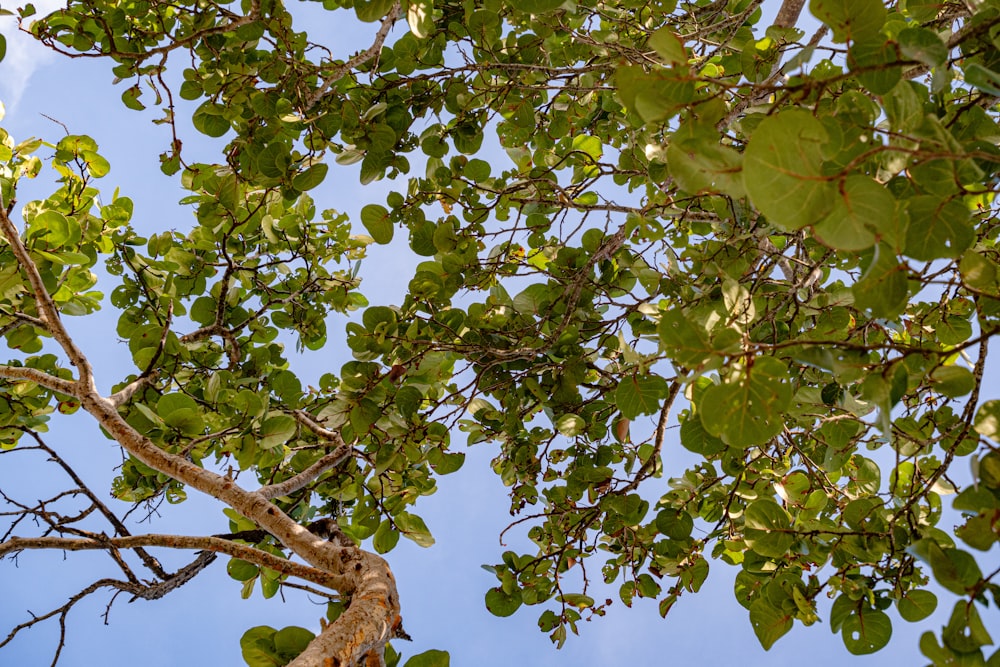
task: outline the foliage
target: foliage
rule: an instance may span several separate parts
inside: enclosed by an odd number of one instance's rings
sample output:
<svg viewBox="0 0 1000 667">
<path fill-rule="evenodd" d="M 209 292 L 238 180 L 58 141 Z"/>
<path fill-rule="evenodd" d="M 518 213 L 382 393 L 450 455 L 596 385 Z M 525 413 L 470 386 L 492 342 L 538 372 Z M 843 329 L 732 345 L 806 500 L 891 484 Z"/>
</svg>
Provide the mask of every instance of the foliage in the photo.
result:
<svg viewBox="0 0 1000 667">
<path fill-rule="evenodd" d="M 351 446 L 351 455 L 274 504 L 299 523 L 333 512 L 348 537 L 383 554 L 402 536 L 428 547 L 434 539 L 411 505 L 464 462 L 450 440 L 458 429 L 472 446 L 496 446 L 493 468 L 510 489 L 511 509 L 534 548 L 502 554 L 485 605 L 500 617 L 537 605 L 540 626 L 558 644 L 608 604 L 591 596 L 594 576 L 616 586 L 622 602 L 655 597 L 664 616 L 685 592 L 698 592 L 714 563 L 738 567 L 735 594 L 765 649 L 796 625 L 820 621 L 819 599 L 834 599 L 826 621 L 853 654 L 876 652 L 891 639 L 892 614 L 919 623 L 938 605 L 930 580 L 957 597 L 948 626 L 923 636 L 920 649 L 935 664 L 984 664 L 991 639 L 976 608 L 1000 602 L 998 571 L 983 572 L 972 552 L 990 552 L 1000 535 L 1000 400 L 981 395 L 991 339 L 1000 329 L 1000 263 L 996 196 L 1000 163 L 1000 4 L 812 0 L 808 9 L 822 24 L 797 19 L 802 3 L 786 2 L 770 27 L 757 1 L 419 0 L 323 0 L 322 9 L 372 23 L 373 47 L 352 57 L 318 48 L 281 2 L 71 0 L 67 8 L 30 25 L 38 40 L 71 56 L 109 59 L 128 107 L 158 104 L 173 135 L 160 159 L 164 174 L 179 174 L 197 221 L 191 229 L 140 236 L 130 227 L 131 201 L 120 195 L 99 206 L 95 183 L 109 168 L 90 138 L 71 135 L 52 145 L 3 137 L 3 203 L 10 207 L 19 179 L 36 176 L 49 153 L 62 185 L 50 198 L 23 206 L 21 237 L 61 315 L 86 316 L 105 305 L 93 267 L 106 267 L 109 301 L 135 364 L 118 409 L 130 425 L 163 449 L 206 467 L 231 466 L 273 485 L 302 474 L 330 451 L 333 433 Z M 12 252 L 4 248 L 0 325 L 12 353 L 0 406 L 5 448 L 44 426 L 50 412 L 79 407 L 16 368 L 69 380 L 73 370 L 46 346 L 47 326 Z M 421 258 L 401 304 L 369 306 L 359 290 L 359 263 L 371 243 L 403 245 Z M 358 219 L 316 208 L 307 192 L 329 186 L 336 164 L 359 163 L 361 183 L 396 178 L 385 202 L 365 204 Z M 119 500 L 184 499 L 185 486 L 169 473 L 130 457 L 114 486 Z M 290 340 L 307 351 L 346 343 L 354 359 L 313 387 L 302 387 L 283 347 Z M 197 104 L 191 119 L 198 132 L 225 140 L 220 164 L 187 164 L 175 124 L 176 96 Z M 665 431 L 673 419 L 695 463 L 663 484 Z M 229 572 L 274 594 L 285 575 L 247 563 Z M 325 327 L 327 313 L 361 310 L 342 339 Z M 956 490 L 957 530 L 942 528 L 943 496 Z M 256 650 L 278 652 L 278 632 L 258 627 Z M 290 550 L 267 534 L 252 543 L 283 558 Z M 953 473 L 961 459 L 973 461 L 973 478 L 965 483 Z M 233 513 L 232 534 L 258 527 Z M 412 664 L 447 664 L 436 652 Z"/>
</svg>

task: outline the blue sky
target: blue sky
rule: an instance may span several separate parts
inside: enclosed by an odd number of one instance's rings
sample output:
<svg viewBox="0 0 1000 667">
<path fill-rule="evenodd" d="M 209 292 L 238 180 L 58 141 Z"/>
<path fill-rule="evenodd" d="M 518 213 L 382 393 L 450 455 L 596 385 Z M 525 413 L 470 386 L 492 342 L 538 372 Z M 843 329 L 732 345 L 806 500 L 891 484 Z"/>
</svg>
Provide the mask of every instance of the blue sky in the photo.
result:
<svg viewBox="0 0 1000 667">
<path fill-rule="evenodd" d="M 541 609 L 523 608 L 511 618 L 497 619 L 484 610 L 483 594 L 496 580 L 479 565 L 498 561 L 503 550 L 496 537 L 510 520 L 505 490 L 490 470 L 491 446 L 470 449 L 464 469 L 439 481 L 439 491 L 416 506 L 438 539 L 434 547 L 424 550 L 404 540 L 388 557 L 399 582 L 405 626 L 416 642 L 396 644 L 407 655 L 434 647 L 450 651 L 453 665 L 590 665 L 721 664 L 762 665 L 923 664 L 916 647 L 920 631 L 942 626 L 955 599 L 946 593 L 934 620 L 913 626 L 894 616 L 894 638 L 887 650 L 865 658 L 852 657 L 824 622 L 807 629 L 799 625 L 768 652 L 761 650 L 744 610 L 731 595 L 736 569 L 714 561 L 708 583 L 698 595 L 685 595 L 666 620 L 659 619 L 654 602 L 628 609 L 617 600 L 605 618 L 581 624 L 581 633 L 558 652 L 535 624 Z M 55 141 L 64 131 L 41 114 L 65 123 L 71 132 L 94 136 L 113 168 L 100 185 L 108 196 L 117 186 L 136 203 L 134 223 L 142 230 L 188 227 L 192 214 L 175 203 L 183 195 L 174 180 L 159 173 L 157 155 L 168 145 L 168 131 L 149 122 L 154 114 L 129 111 L 118 101 L 123 88 L 112 86 L 108 63 L 57 57 L 13 35 L 12 21 L 5 19 L 0 28 L 10 40 L 7 58 L 0 66 L 0 97 L 8 107 L 2 125 L 20 141 L 34 135 Z M 286 598 L 240 600 L 239 583 L 227 578 L 222 558 L 210 570 L 166 598 L 155 602 L 117 600 L 105 627 L 102 618 L 109 596 L 101 593 L 76 607 L 69 619 L 63 665 L 236 665 L 240 664 L 238 640 L 243 631 L 254 625 L 301 625 L 316 631 L 324 608 L 299 593 Z M 56 605 L 102 574 L 115 575 L 99 553 L 25 553 L 15 568 L 9 560 L 0 564 L 0 632 Z M 75 463 L 99 493 L 105 493 L 120 455 L 84 415 L 55 420 L 47 441 Z M 373 304 L 398 302 L 416 261 L 403 245 L 374 249 L 362 267 L 363 291 Z M 78 339 L 98 370 L 99 383 L 104 390 L 131 370 L 113 331 L 116 314 L 107 310 L 104 318 L 71 321 Z M 219 505 L 193 494 L 184 505 L 163 507 L 163 514 L 134 532 L 218 533 L 228 530 Z M 361 188 L 354 171 L 338 168 L 314 194 L 320 205 L 356 214 L 363 204 L 384 201 L 386 183 Z M 33 454 L 19 453 L 0 458 L 0 487 L 32 500 L 57 483 L 44 475 L 57 473 Z M 48 665 L 59 628 L 52 621 L 29 631 L 0 653 L 0 665 Z M 335 343 L 347 319 L 335 315 L 330 324 L 331 346 L 299 361 L 303 373 L 339 368 L 347 356 Z M 664 450 L 667 477 L 683 472 L 683 454 L 675 437 Z M 187 130 L 184 149 L 214 161 L 214 144 Z M 46 194 L 51 179 L 23 191 L 21 201 Z M 188 561 L 184 554 L 161 554 L 174 568 Z"/>
</svg>

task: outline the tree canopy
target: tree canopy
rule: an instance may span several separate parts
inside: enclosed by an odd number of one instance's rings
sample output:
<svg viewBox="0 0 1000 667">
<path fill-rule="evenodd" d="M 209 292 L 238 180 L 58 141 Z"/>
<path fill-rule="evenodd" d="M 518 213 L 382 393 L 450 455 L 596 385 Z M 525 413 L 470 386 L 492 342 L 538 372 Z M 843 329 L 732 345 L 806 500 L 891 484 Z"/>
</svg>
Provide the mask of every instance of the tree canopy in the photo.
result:
<svg viewBox="0 0 1000 667">
<path fill-rule="evenodd" d="M 73 133 L 51 141 L 0 136 L 0 330 L 11 352 L 0 370 L 0 447 L 6 452 L 36 450 L 67 478 L 67 492 L 36 502 L 8 497 L 0 554 L 30 558 L 30 550 L 100 550 L 119 566 L 121 579 L 101 579 L 59 608 L 12 628 L 0 647 L 34 624 L 66 616 L 79 598 L 104 590 L 155 600 L 193 579 L 220 554 L 247 595 L 297 587 L 327 595 L 329 623 L 318 629 L 252 627 L 240 647 L 248 666 L 393 665 L 401 660 L 388 641 L 405 636 L 390 561 L 399 538 L 433 544 L 417 501 L 464 464 L 460 444 L 493 448 L 493 469 L 508 488 L 513 525 L 533 547 L 498 553 L 484 605 L 497 616 L 531 612 L 557 645 L 612 602 L 594 594 L 603 580 L 627 607 L 639 598 L 655 598 L 664 617 L 718 567 L 737 567 L 735 596 L 765 649 L 799 624 L 826 623 L 855 655 L 885 648 L 894 623 L 924 621 L 940 603 L 954 609 L 944 629 L 927 628 L 919 648 L 934 665 L 1000 665 L 980 611 L 1000 603 L 996 543 L 1000 538 L 1000 395 L 985 383 L 991 340 L 1000 330 L 1000 222 L 995 198 L 1000 185 L 1000 1 L 810 0 L 765 7 L 761 0 L 321 0 L 331 24 L 357 19 L 370 34 L 369 48 L 345 54 L 323 25 L 299 26 L 296 4 L 270 0 L 69 0 L 65 8 L 39 19 L 30 4 L 16 10 L 23 30 L 65 57 L 105 60 L 128 108 L 157 107 L 164 145 L 159 168 L 186 190 L 193 224 L 139 235 L 128 194 L 98 190 L 110 167 L 93 138 Z M 109 502 L 76 474 L 45 435 L 50 422 L 82 409 L 125 453 Z M 212 535 L 135 534 L 122 515 L 136 503 L 182 503 L 192 488 L 227 503 L 229 522 Z M 368 247 L 399 238 L 419 261 L 400 303 L 368 303 L 361 269 Z M 133 371 L 109 379 L 65 322 L 112 308 Z M 385 200 L 366 202 L 356 218 L 316 206 L 308 192 L 336 186 L 339 166 L 355 163 L 362 183 L 391 181 Z M 353 357 L 312 386 L 302 381 L 289 347 L 308 355 L 335 345 Z M 181 113 L 216 143 L 215 163 L 188 160 Z M 47 198 L 19 203 L 18 186 L 42 173 L 58 182 Z M 696 464 L 674 471 L 665 448 L 674 425 Z M 159 548 L 190 550 L 190 565 L 167 572 L 153 554 Z M 410 667 L 447 665 L 444 650 L 410 657 Z M 329 314 L 356 311 L 345 332 L 328 328 Z"/>
</svg>

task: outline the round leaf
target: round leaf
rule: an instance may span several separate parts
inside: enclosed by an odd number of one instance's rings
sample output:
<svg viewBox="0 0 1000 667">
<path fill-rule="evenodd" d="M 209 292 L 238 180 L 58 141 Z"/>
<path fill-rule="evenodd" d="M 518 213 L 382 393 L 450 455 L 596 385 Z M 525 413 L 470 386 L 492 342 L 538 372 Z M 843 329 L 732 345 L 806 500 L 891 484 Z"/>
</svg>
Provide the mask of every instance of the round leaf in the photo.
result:
<svg viewBox="0 0 1000 667">
<path fill-rule="evenodd" d="M 263 449 L 268 449 L 283 444 L 292 438 L 298 429 L 294 418 L 288 415 L 279 414 L 266 418 L 260 427 L 260 439 L 258 445 Z"/>
<path fill-rule="evenodd" d="M 55 210 L 46 210 L 35 216 L 31 224 L 32 234 L 45 238 L 51 249 L 57 249 L 69 246 L 74 246 L 80 242 L 82 235 L 81 227 L 75 219 L 67 217 Z"/>
<path fill-rule="evenodd" d="M 257 576 L 259 572 L 258 566 L 249 562 L 240 559 L 232 558 L 227 565 L 227 572 L 230 577 L 238 581 L 247 581 Z"/>
<path fill-rule="evenodd" d="M 937 598 L 935 594 L 929 591 L 923 590 L 916 590 L 908 592 L 906 596 L 900 599 L 897 603 L 897 609 L 901 617 L 908 622 L 915 622 L 920 621 L 929 616 L 934 612 L 937 606 Z"/>
<path fill-rule="evenodd" d="M 292 186 L 297 190 L 303 192 L 314 188 L 323 182 L 328 172 L 328 165 L 324 163 L 319 163 L 311 166 L 294 177 L 292 181 Z"/>
<path fill-rule="evenodd" d="M 753 134 L 745 153 L 743 173 L 745 187 L 754 205 L 774 224 L 786 230 L 796 230 L 824 219 L 831 209 L 836 195 L 835 187 L 822 173 L 823 146 L 828 140 L 828 134 L 820 122 L 805 110 L 791 109 L 767 118 L 759 125 Z"/>
<path fill-rule="evenodd" d="M 749 505 L 746 509 L 744 535 L 748 544 L 753 551 L 763 556 L 771 558 L 780 558 L 784 556 L 795 540 L 795 536 L 790 532 L 790 518 L 785 510 L 772 500 L 762 498 Z"/>
<path fill-rule="evenodd" d="M 950 398 L 960 397 L 971 393 L 975 386 L 975 379 L 972 373 L 966 368 L 958 366 L 942 366 L 935 369 L 930 376 L 935 390 Z"/>
<path fill-rule="evenodd" d="M 867 176 L 852 176 L 847 178 L 840 188 L 831 212 L 820 222 L 814 226 L 814 233 L 821 242 L 834 249 L 852 251 L 863 250 L 872 246 L 878 238 L 885 237 L 887 232 L 891 234 L 891 223 L 895 215 L 895 199 L 885 188 Z"/>
<path fill-rule="evenodd" d="M 485 597 L 487 609 L 496 616 L 505 617 L 512 615 L 522 605 L 522 598 L 520 589 L 515 589 L 512 594 L 508 595 L 499 587 L 488 590 Z"/>
<path fill-rule="evenodd" d="M 392 240 L 394 229 L 393 224 L 388 220 L 389 212 L 384 206 L 373 204 L 369 204 L 362 208 L 361 215 L 361 221 L 365 228 L 376 242 L 382 244 L 387 244 Z"/>
<path fill-rule="evenodd" d="M 410 657 L 405 663 L 404 667 L 449 667 L 450 663 L 450 656 L 447 652 L 433 649 Z"/>
<path fill-rule="evenodd" d="M 668 389 L 666 382 L 663 378 L 655 375 L 642 375 L 636 374 L 622 379 L 615 392 L 615 401 L 622 415 L 628 419 L 634 419 L 644 414 L 651 414 L 659 409 L 660 401 L 666 396 Z"/>
<path fill-rule="evenodd" d="M 299 655 L 315 637 L 314 633 L 304 628 L 296 626 L 289 626 L 277 631 L 273 636 L 273 640 L 276 651 L 283 657 L 292 658 Z"/>
<path fill-rule="evenodd" d="M 389 520 L 383 520 L 380 524 L 373 537 L 373 546 L 377 553 L 382 554 L 386 553 L 392 550 L 398 542 L 400 534 L 393 527 Z"/>
<path fill-rule="evenodd" d="M 788 375 L 785 363 L 770 357 L 761 357 L 754 360 L 753 365 L 735 372 L 722 384 L 715 385 L 706 390 L 696 405 L 705 430 L 710 434 L 719 437 L 732 447 L 744 448 L 765 443 L 784 429 L 783 413 L 791 402 L 791 388 L 787 381 Z"/>
<path fill-rule="evenodd" d="M 395 523 L 403 535 L 417 544 L 422 547 L 428 547 L 434 544 L 435 540 L 421 517 L 409 513 L 403 512 L 395 517 Z"/>
<path fill-rule="evenodd" d="M 863 655 L 873 653 L 881 649 L 888 643 L 892 633 L 891 620 L 885 613 L 877 610 L 869 610 L 853 614 L 845 619 L 841 631 L 844 643 L 849 652 L 855 655 Z"/>
</svg>

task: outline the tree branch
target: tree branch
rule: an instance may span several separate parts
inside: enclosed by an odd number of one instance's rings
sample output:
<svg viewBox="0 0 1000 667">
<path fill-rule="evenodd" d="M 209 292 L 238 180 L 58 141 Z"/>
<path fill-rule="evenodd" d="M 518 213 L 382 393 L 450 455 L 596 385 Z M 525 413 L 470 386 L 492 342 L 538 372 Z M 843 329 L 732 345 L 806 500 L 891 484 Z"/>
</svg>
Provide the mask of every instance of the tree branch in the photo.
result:
<svg viewBox="0 0 1000 667">
<path fill-rule="evenodd" d="M 128 402 L 137 391 L 152 383 L 156 376 L 152 373 L 148 374 L 144 373 L 117 392 L 108 397 L 108 401 L 117 408 Z"/>
<path fill-rule="evenodd" d="M 78 397 L 79 392 L 77 384 L 71 381 L 56 377 L 38 369 L 16 366 L 0 365 L 0 378 L 30 381 L 53 391 L 71 396 Z"/>
<path fill-rule="evenodd" d="M 325 455 L 315 463 L 296 475 L 282 482 L 262 487 L 256 491 L 269 500 L 288 495 L 303 488 L 325 472 L 338 466 L 351 456 L 351 448 L 342 441 L 335 450 Z"/>
<path fill-rule="evenodd" d="M 130 534 L 127 528 L 115 513 L 104 503 L 97 496 L 83 481 L 69 464 L 51 448 L 44 441 L 38 433 L 32 430 L 25 429 L 26 434 L 35 440 L 38 449 L 48 454 L 51 460 L 61 467 L 79 489 L 90 501 L 92 505 L 114 528 L 117 535 L 126 536 Z M 157 560 L 151 556 L 143 548 L 135 548 L 136 553 L 149 570 L 159 577 L 165 579 L 168 575 Z M 33 449 L 29 447 L 20 449 Z"/>
<path fill-rule="evenodd" d="M 87 358 L 73 341 L 62 323 L 58 310 L 46 288 L 36 266 L 23 242 L 17 229 L 8 215 L 4 201 L 0 201 L 0 232 L 6 239 L 18 263 L 26 275 L 35 299 L 40 318 L 46 329 L 63 349 L 69 358 L 71 364 L 77 368 L 79 375 L 78 382 L 88 391 L 96 391 L 92 368 Z M 71 395 L 75 392 L 63 392 Z"/>
<path fill-rule="evenodd" d="M 120 549 L 133 549 L 145 547 L 158 547 L 174 549 L 195 550 L 224 554 L 335 590 L 341 590 L 349 585 L 344 577 L 291 561 L 253 547 L 219 537 L 148 534 L 122 537 L 94 538 L 34 537 L 25 538 L 13 537 L 0 544 L 0 557 L 24 550 L 51 550 L 74 551 Z M 185 581 L 189 580 L 197 572 L 191 572 Z"/>
<path fill-rule="evenodd" d="M 790 28 L 795 26 L 805 4 L 805 0 L 783 0 L 782 4 L 777 13 L 773 24 L 774 26 L 784 28 Z"/>
<path fill-rule="evenodd" d="M 199 341 L 212 336 L 218 336 L 222 338 L 225 344 L 230 363 L 230 367 L 235 367 L 239 362 L 241 358 L 241 349 L 235 335 L 228 329 L 218 323 L 216 323 L 198 329 L 188 334 L 183 335 L 179 339 L 181 343 L 191 343 Z"/>
<path fill-rule="evenodd" d="M 325 77 L 321 86 L 315 90 L 307 100 L 302 112 L 307 114 L 320 101 L 333 84 L 351 71 L 361 65 L 368 62 L 380 54 L 382 46 L 392 27 L 401 14 L 401 4 L 397 1 L 393 5 L 389 12 L 383 20 L 372 45 L 364 51 L 357 54 L 333 70 L 330 74 Z"/>
</svg>

